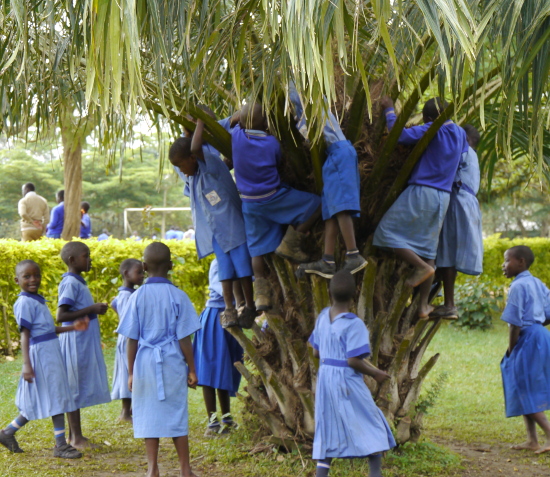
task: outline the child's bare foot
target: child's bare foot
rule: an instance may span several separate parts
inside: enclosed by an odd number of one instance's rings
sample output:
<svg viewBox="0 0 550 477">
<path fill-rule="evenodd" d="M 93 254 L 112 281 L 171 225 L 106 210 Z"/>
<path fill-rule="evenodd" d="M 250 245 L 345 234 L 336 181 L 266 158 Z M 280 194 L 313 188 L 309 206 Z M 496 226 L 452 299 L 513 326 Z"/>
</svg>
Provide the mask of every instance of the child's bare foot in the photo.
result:
<svg viewBox="0 0 550 477">
<path fill-rule="evenodd" d="M 420 319 L 427 319 L 434 309 L 435 308 L 431 305 L 427 305 L 424 307 L 419 308 L 418 315 Z"/>
<path fill-rule="evenodd" d="M 158 467 L 157 467 L 154 469 L 148 470 L 146 477 L 160 477 L 160 473 Z"/>
<path fill-rule="evenodd" d="M 88 438 L 81 436 L 83 437 L 72 439 L 69 442 L 70 445 L 76 449 L 82 450 L 83 449 L 94 449 L 99 448 L 99 445 L 91 443 Z"/>
<path fill-rule="evenodd" d="M 550 451 L 550 441 L 546 441 L 538 450 L 535 450 L 535 454 L 541 454 Z"/>
<path fill-rule="evenodd" d="M 131 414 L 124 412 L 123 412 L 119 415 L 118 419 L 119 421 L 128 422 L 132 423 L 133 421 Z"/>
<path fill-rule="evenodd" d="M 180 473 L 181 477 L 199 477 L 193 471 L 185 472 L 181 471 L 183 472 Z"/>
<path fill-rule="evenodd" d="M 531 450 L 536 451 L 538 450 L 540 446 L 539 446 L 538 442 L 529 442 L 527 441 L 521 444 L 515 445 L 509 447 L 513 450 Z"/>
<path fill-rule="evenodd" d="M 431 277 L 435 273 L 435 269 L 426 263 L 425 267 L 419 268 L 421 267 L 416 267 L 411 277 L 406 280 L 406 284 L 414 288 L 418 286 Z"/>
</svg>

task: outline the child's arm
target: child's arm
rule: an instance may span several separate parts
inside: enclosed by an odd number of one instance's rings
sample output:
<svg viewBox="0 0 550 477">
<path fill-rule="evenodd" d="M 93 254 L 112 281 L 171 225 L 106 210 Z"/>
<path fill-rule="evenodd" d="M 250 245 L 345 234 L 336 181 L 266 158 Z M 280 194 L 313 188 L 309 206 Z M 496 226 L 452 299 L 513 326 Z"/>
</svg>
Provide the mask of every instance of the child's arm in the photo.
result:
<svg viewBox="0 0 550 477">
<path fill-rule="evenodd" d="M 133 381 L 133 370 L 138 348 L 138 341 L 130 338 L 127 338 L 127 347 L 128 369 L 128 387 L 130 391 L 132 391 Z"/>
<path fill-rule="evenodd" d="M 26 328 L 22 328 L 21 333 L 21 344 L 23 359 L 23 365 L 22 374 L 25 381 L 32 383 L 35 375 L 30 359 L 29 353 L 30 341 L 30 330 Z"/>
<path fill-rule="evenodd" d="M 190 335 L 179 341 L 180 347 L 187 363 L 188 367 L 188 386 L 194 389 L 198 383 L 198 379 L 196 375 L 195 365 L 194 361 L 192 344 Z"/>
<path fill-rule="evenodd" d="M 104 315 L 108 308 L 108 303 L 96 303 L 92 305 L 79 310 L 74 311 L 70 311 L 70 305 L 62 305 L 58 307 L 57 312 L 57 321 L 60 322 L 73 321 L 79 318 L 83 318 L 89 314 L 95 314 Z"/>
<path fill-rule="evenodd" d="M 197 157 L 198 159 L 203 161 L 205 160 L 202 148 L 203 143 L 203 139 L 204 123 L 201 119 L 198 119 L 194 133 L 192 137 L 191 148 L 191 153 Z"/>
<path fill-rule="evenodd" d="M 514 325 L 510 325 L 509 328 L 509 341 L 508 354 L 512 354 L 511 353 L 517 343 L 518 342 L 521 329 L 519 326 Z"/>
<path fill-rule="evenodd" d="M 415 126 L 403 129 L 399 138 L 399 144 L 414 145 L 421 139 L 429 128 L 430 124 L 424 124 L 419 126 Z M 386 125 L 390 131 L 393 127 L 397 118 L 395 114 L 393 101 L 388 97 L 383 97 L 381 102 L 386 118 Z"/>
<path fill-rule="evenodd" d="M 379 383 L 381 383 L 385 380 L 390 378 L 389 374 L 377 368 L 365 360 L 361 358 L 357 357 L 347 358 L 348 365 L 353 369 L 358 372 L 372 377 Z"/>
<path fill-rule="evenodd" d="M 66 326 L 56 326 L 54 331 L 58 334 L 71 331 L 84 331 L 88 329 L 90 319 L 86 316 L 87 317 L 76 319 L 72 325 Z"/>
</svg>

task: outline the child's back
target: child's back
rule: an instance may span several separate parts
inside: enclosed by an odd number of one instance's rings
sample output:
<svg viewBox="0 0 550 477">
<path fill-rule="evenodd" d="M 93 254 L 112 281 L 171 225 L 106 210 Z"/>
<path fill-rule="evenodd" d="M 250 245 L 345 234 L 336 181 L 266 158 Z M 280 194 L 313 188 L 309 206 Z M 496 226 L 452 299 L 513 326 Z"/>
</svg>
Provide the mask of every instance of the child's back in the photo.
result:
<svg viewBox="0 0 550 477">
<path fill-rule="evenodd" d="M 119 334 L 117 340 L 117 348 L 115 358 L 111 396 L 111 400 L 126 399 L 131 398 L 131 393 L 128 388 L 128 368 L 126 352 L 126 337 Z M 111 304 L 112 308 L 116 312 L 120 319 L 131 295 L 136 290 L 123 286 L 118 288 L 119 292 Z"/>
</svg>

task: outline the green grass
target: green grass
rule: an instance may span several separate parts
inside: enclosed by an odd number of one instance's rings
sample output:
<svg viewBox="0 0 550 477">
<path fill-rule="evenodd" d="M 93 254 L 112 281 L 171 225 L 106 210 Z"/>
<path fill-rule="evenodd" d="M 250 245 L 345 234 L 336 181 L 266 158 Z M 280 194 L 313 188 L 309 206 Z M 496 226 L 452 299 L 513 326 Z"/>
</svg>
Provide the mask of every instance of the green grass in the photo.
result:
<svg viewBox="0 0 550 477">
<path fill-rule="evenodd" d="M 426 390 L 441 372 L 448 372 L 448 378 L 438 399 L 425 418 L 425 434 L 420 444 L 402 446 L 398 452 L 389 453 L 385 461 L 385 477 L 439 476 L 452 475 L 460 466 L 460 457 L 443 447 L 433 444 L 431 439 L 444 439 L 472 443 L 520 442 L 524 436 L 522 419 L 505 419 L 499 363 L 507 343 L 507 327 L 497 322 L 495 327 L 487 332 L 458 330 L 446 324 L 434 339 L 426 355 L 441 352 L 440 360 L 428 379 Z M 66 462 L 51 457 L 52 438 L 51 420 L 30 422 L 17 436 L 26 453 L 21 455 L 10 454 L 0 448 L 0 476 L 72 476 L 143 475 L 145 470 L 143 441 L 134 439 L 130 426 L 116 421 L 121 403 L 116 402 L 83 410 L 83 426 L 85 433 L 98 443 L 107 443 L 100 449 L 85 453 L 85 457 L 80 461 Z M 238 475 L 244 477 L 266 477 L 313 476 L 315 467 L 307 450 L 287 454 L 278 452 L 270 447 L 253 455 L 248 452 L 260 441 L 253 423 L 243 426 L 229 438 L 209 440 L 202 437 L 206 421 L 201 392 L 190 390 L 189 395 L 191 457 L 204 476 Z M 13 402 L 22 361 L 0 363 L 0 425 L 4 426 L 18 414 Z M 366 461 L 339 461 L 334 464 L 331 477 L 362 477 L 368 474 Z M 171 442 L 167 439 L 161 441 L 161 469 L 174 469 L 177 461 Z M 242 422 L 242 402 L 233 399 L 233 407 L 237 420 Z M 108 369 L 112 371 L 114 348 L 110 346 L 105 352 Z M 550 466 L 550 456 L 539 457 L 538 464 Z M 162 475 L 176 476 L 173 471 Z"/>
</svg>

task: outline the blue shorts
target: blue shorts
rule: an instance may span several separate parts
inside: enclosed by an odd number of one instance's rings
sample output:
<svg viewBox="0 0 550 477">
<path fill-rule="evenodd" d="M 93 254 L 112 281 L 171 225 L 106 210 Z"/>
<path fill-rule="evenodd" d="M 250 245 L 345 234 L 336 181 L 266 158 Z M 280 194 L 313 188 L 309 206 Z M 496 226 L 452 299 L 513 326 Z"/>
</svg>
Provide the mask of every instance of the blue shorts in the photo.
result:
<svg viewBox="0 0 550 477">
<path fill-rule="evenodd" d="M 343 211 L 349 211 L 353 216 L 358 217 L 360 210 L 360 181 L 357 154 L 355 149 L 350 141 L 339 141 L 332 144 L 326 149 L 327 157 L 323 165 L 322 172 L 323 182 L 322 205 L 322 212 L 323 220 L 328 220 L 336 214 Z"/>
<path fill-rule="evenodd" d="M 61 238 L 61 234 L 57 234 L 50 233 L 46 234 L 47 239 L 48 238 L 55 239 L 59 239 Z"/>
<path fill-rule="evenodd" d="M 320 205 L 321 199 L 315 194 L 297 190 L 285 185 L 272 196 L 262 201 L 249 202 L 244 200 L 242 204 L 249 252 L 252 257 L 264 255 L 275 251 L 283 239 L 283 225 L 289 224 L 295 226 L 303 223 L 313 215 Z"/>
<path fill-rule="evenodd" d="M 251 276 L 253 276 L 250 254 L 246 243 L 242 244 L 226 253 L 221 248 L 213 236 L 212 244 L 218 263 L 218 277 L 220 281 L 236 279 Z"/>
</svg>

